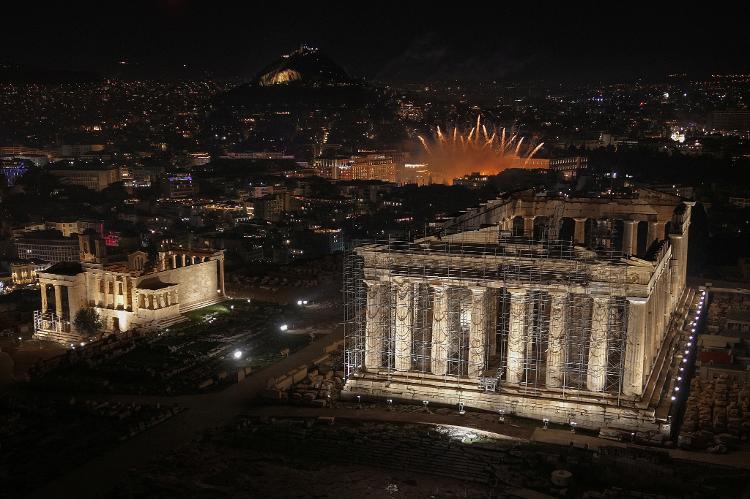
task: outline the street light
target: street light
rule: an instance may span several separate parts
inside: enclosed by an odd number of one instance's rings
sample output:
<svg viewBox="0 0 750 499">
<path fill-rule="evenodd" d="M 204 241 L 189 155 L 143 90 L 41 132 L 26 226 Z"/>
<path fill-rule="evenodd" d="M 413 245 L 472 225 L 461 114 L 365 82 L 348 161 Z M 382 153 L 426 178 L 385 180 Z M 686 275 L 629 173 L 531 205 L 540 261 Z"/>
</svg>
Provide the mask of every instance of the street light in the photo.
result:
<svg viewBox="0 0 750 499">
<path fill-rule="evenodd" d="M 282 324 L 281 326 L 280 324 L 279 330 L 283 332 L 288 330 L 288 325 L 286 324 Z"/>
</svg>

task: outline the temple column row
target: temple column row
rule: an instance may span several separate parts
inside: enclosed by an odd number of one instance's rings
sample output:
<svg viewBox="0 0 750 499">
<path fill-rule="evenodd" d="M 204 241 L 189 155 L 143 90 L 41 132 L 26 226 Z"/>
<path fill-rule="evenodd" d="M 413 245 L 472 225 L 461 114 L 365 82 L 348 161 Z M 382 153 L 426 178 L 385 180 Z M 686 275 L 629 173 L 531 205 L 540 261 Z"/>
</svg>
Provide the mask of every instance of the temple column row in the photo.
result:
<svg viewBox="0 0 750 499">
<path fill-rule="evenodd" d="M 623 234 L 621 251 L 626 255 L 636 255 L 638 252 L 638 220 L 622 220 L 623 224 Z M 656 241 L 660 240 L 663 236 L 666 223 L 665 221 L 649 221 L 646 242 L 646 248 L 648 248 Z M 574 224 L 574 244 L 585 244 L 585 232 L 586 218 L 573 218 Z"/>
<path fill-rule="evenodd" d="M 395 307 L 394 334 L 394 368 L 399 371 L 410 371 L 411 365 L 414 318 L 415 283 L 407 281 L 396 282 L 393 286 L 386 282 L 366 281 L 367 289 L 364 368 L 376 370 L 382 367 L 388 334 L 392 300 Z M 644 364 L 646 341 L 647 300 L 639 298 L 628 298 L 626 356 L 622 383 L 624 394 L 639 395 L 647 368 Z M 610 313 L 610 296 L 592 296 L 591 322 L 586 377 L 586 388 L 591 391 L 604 391 L 606 387 Z M 506 383 L 517 384 L 525 381 L 526 357 L 528 347 L 527 320 L 527 291 L 523 289 L 506 289 L 510 296 L 509 321 L 507 341 L 507 360 Z M 491 312 L 488 297 L 490 289 L 485 287 L 470 287 L 470 300 L 466 311 L 468 315 L 468 364 L 467 375 L 472 378 L 481 377 L 486 364 L 488 345 L 487 331 Z M 564 386 L 568 294 L 564 292 L 550 292 L 550 312 L 546 366 L 546 387 L 557 388 Z M 432 285 L 433 301 L 431 351 L 431 373 L 439 377 L 448 373 L 449 318 L 449 293 L 447 284 Z"/>
</svg>

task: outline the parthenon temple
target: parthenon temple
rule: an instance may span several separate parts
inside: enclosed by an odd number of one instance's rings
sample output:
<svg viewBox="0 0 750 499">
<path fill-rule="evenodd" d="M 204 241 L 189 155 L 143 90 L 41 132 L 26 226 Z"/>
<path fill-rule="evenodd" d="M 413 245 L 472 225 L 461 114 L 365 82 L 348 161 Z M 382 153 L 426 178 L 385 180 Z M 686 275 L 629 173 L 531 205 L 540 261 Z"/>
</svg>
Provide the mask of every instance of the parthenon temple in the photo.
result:
<svg viewBox="0 0 750 499">
<path fill-rule="evenodd" d="M 609 425 L 631 429 L 659 428 L 657 407 L 663 403 L 661 384 L 672 358 L 670 348 L 675 323 L 686 313 L 686 261 L 692 203 L 673 195 L 642 188 L 632 197 L 586 198 L 540 195 L 532 191 L 514 192 L 444 223 L 442 234 L 409 241 L 389 241 L 359 245 L 345 262 L 346 334 L 346 396 L 372 397 L 472 407 L 561 423 L 573 421 L 584 427 L 599 428 Z"/>
</svg>

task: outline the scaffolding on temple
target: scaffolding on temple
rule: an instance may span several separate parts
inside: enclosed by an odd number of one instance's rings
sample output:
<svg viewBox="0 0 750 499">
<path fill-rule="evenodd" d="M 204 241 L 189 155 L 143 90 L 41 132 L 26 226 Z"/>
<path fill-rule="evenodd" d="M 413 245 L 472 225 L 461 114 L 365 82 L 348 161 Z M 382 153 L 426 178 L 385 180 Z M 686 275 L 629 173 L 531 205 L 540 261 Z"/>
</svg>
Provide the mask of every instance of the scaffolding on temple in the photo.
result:
<svg viewBox="0 0 750 499">
<path fill-rule="evenodd" d="M 627 300 L 620 296 L 629 269 L 613 241 L 617 236 L 616 228 L 608 220 L 589 220 L 587 247 L 575 246 L 570 238 L 560 237 L 562 221 L 557 215 L 536 220 L 532 231 L 515 222 L 509 231 L 499 227 L 483 229 L 484 242 L 475 237 L 455 240 L 445 234 L 408 241 L 395 240 L 358 242 L 344 259 L 344 291 L 346 348 L 345 371 L 346 378 L 371 370 L 381 376 L 406 376 L 411 380 L 443 378 L 445 384 L 473 385 L 490 392 L 510 390 L 517 394 L 534 395 L 550 387 L 574 397 L 577 391 L 598 391 L 618 398 L 622 394 L 627 325 Z M 376 281 L 367 276 L 362 251 L 376 251 L 383 272 Z M 608 283 L 608 289 L 598 289 L 595 296 L 584 291 L 592 280 Z"/>
</svg>

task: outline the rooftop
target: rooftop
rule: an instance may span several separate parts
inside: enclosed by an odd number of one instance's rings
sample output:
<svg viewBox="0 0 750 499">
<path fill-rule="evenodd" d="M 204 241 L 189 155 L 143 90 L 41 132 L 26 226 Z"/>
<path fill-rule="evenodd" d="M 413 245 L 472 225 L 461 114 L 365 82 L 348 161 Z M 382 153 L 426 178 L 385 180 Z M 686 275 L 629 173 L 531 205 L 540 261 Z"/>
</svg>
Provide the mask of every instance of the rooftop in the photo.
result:
<svg viewBox="0 0 750 499">
<path fill-rule="evenodd" d="M 60 262 L 55 264 L 43 272 L 49 274 L 65 275 L 70 276 L 74 276 L 84 272 L 84 271 L 80 263 L 76 262 Z"/>
</svg>

